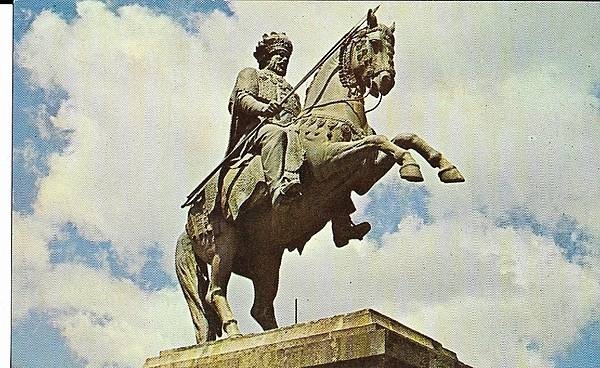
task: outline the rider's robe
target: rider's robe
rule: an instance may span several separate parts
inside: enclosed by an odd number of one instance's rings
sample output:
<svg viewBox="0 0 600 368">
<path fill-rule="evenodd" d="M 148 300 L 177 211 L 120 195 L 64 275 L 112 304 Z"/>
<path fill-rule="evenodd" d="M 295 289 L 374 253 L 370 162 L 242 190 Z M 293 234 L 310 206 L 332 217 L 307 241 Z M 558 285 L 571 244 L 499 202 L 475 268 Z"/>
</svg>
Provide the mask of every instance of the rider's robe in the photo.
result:
<svg viewBox="0 0 600 368">
<path fill-rule="evenodd" d="M 216 210 L 226 219 L 235 220 L 239 214 L 242 206 L 247 205 L 248 199 L 268 195 L 263 167 L 260 157 L 260 150 L 256 142 L 261 135 L 263 128 L 252 136 L 247 137 L 260 121 L 260 116 L 270 101 L 281 101 L 293 88 L 284 78 L 268 70 L 259 70 L 252 68 L 246 68 L 239 73 L 228 106 L 232 115 L 228 147 L 226 152 L 228 155 L 241 140 L 246 142 L 227 163 L 219 175 L 215 175 L 208 183 L 191 210 L 188 225 L 197 229 L 187 229 L 191 236 L 212 231 L 210 215 Z M 293 94 L 283 105 L 283 110 L 275 116 L 266 120 L 264 124 L 264 130 L 275 129 L 285 131 L 285 142 L 271 142 L 275 144 L 283 143 L 286 149 L 283 168 L 280 167 L 282 163 L 278 160 L 271 165 L 279 167 L 266 168 L 275 171 L 283 169 L 284 174 L 297 175 L 305 157 L 305 151 L 298 138 L 298 129 L 291 123 L 301 110 L 300 100 L 297 94 Z"/>
</svg>

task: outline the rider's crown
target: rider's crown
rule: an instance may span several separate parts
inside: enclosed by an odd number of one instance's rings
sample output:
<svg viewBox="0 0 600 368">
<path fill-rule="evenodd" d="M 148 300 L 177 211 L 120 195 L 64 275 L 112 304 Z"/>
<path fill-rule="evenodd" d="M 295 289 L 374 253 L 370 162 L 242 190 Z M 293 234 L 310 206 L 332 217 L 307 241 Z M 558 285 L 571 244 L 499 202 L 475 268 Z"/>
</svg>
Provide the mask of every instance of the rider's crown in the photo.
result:
<svg viewBox="0 0 600 368">
<path fill-rule="evenodd" d="M 293 47 L 291 42 L 285 33 L 272 32 L 269 34 L 264 34 L 261 41 L 258 44 L 254 53 L 254 56 L 259 63 L 260 64 L 264 63 L 269 60 L 272 55 L 277 52 L 281 52 L 285 53 L 289 57 L 293 51 Z"/>
</svg>

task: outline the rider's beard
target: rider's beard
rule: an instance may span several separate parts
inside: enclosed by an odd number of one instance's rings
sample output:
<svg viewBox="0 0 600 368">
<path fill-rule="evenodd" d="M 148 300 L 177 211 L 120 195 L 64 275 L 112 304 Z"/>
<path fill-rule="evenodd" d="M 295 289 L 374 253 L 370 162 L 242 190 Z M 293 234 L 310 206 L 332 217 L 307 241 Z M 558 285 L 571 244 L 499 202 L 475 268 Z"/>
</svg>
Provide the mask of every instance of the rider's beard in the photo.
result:
<svg viewBox="0 0 600 368">
<path fill-rule="evenodd" d="M 281 61 L 277 61 L 273 59 L 272 58 L 266 68 L 271 71 L 281 76 L 285 76 L 287 71 L 287 62 Z"/>
</svg>

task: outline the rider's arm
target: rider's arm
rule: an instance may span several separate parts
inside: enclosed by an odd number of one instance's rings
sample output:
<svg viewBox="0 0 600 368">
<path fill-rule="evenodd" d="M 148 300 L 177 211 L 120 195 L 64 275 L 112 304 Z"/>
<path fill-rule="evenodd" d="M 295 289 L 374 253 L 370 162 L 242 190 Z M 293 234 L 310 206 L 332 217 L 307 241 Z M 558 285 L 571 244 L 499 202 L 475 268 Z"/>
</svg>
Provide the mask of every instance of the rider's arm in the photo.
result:
<svg viewBox="0 0 600 368">
<path fill-rule="evenodd" d="M 268 108 L 268 104 L 259 101 L 253 96 L 249 93 L 245 91 L 238 92 L 237 105 L 243 113 L 248 115 L 259 116 L 264 116 Z"/>
<path fill-rule="evenodd" d="M 275 103 L 265 103 L 258 100 L 257 98 L 259 90 L 258 77 L 257 69 L 247 68 L 241 71 L 238 75 L 234 94 L 236 110 L 250 116 L 272 116 L 279 111 Z"/>
</svg>

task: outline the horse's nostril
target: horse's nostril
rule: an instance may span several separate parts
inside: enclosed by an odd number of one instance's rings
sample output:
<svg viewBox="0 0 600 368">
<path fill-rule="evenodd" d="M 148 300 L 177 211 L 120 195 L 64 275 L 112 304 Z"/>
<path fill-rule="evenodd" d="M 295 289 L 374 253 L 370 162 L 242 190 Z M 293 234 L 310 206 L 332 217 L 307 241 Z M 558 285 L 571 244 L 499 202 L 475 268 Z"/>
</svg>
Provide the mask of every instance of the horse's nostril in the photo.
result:
<svg viewBox="0 0 600 368">
<path fill-rule="evenodd" d="M 390 76 L 391 75 L 386 74 L 381 77 L 381 90 L 384 91 L 388 92 L 391 90 L 395 83 L 394 79 Z"/>
</svg>

